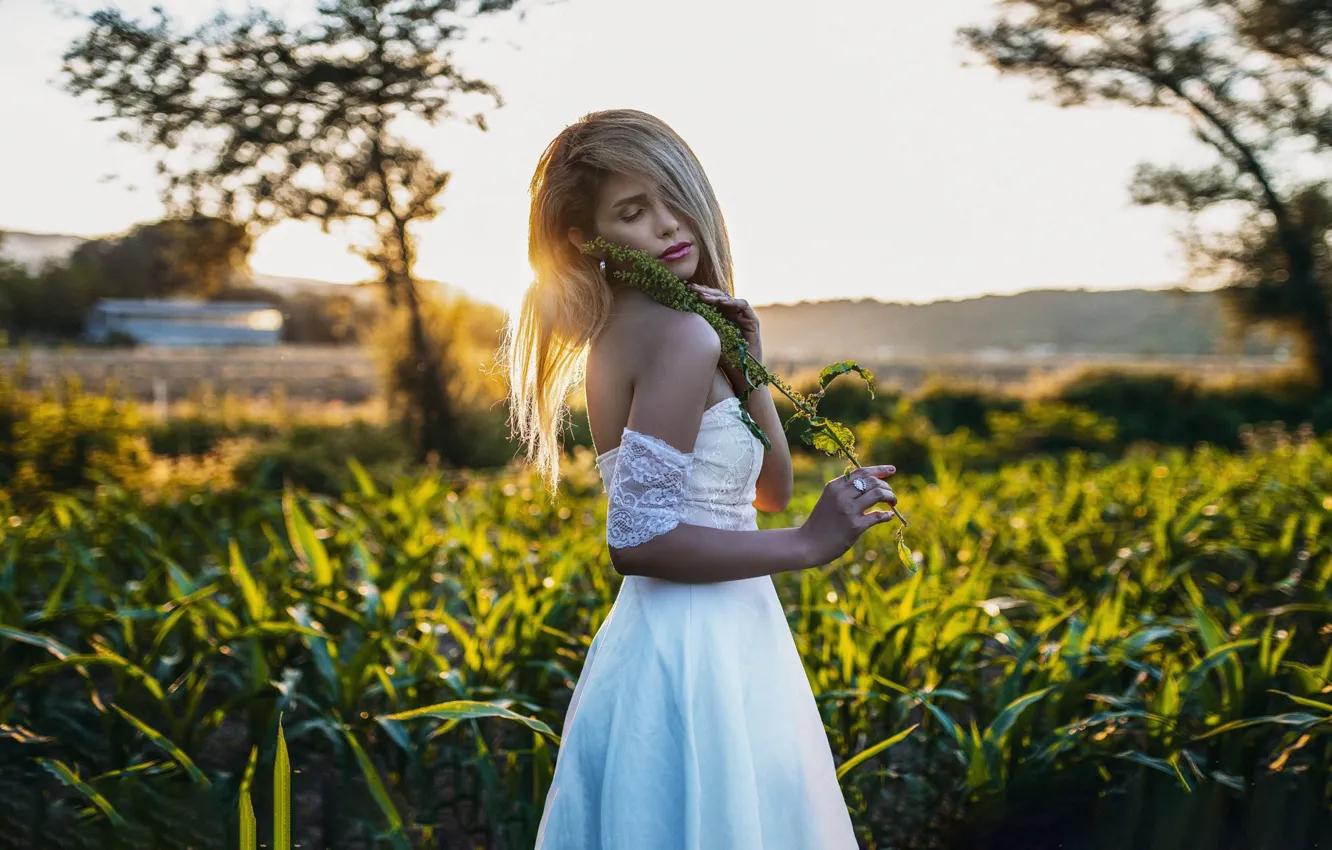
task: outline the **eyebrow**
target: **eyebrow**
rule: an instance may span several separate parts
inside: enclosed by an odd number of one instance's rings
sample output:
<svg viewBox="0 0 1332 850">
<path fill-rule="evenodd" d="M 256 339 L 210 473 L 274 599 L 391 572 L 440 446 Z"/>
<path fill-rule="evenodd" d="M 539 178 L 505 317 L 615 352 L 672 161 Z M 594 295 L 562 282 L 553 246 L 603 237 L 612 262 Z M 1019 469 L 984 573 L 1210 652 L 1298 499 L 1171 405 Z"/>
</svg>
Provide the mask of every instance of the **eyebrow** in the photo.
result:
<svg viewBox="0 0 1332 850">
<path fill-rule="evenodd" d="M 647 196 L 643 193 L 637 193 L 637 194 L 624 198 L 614 203 L 611 208 L 613 209 L 633 203 L 647 203 Z"/>
</svg>

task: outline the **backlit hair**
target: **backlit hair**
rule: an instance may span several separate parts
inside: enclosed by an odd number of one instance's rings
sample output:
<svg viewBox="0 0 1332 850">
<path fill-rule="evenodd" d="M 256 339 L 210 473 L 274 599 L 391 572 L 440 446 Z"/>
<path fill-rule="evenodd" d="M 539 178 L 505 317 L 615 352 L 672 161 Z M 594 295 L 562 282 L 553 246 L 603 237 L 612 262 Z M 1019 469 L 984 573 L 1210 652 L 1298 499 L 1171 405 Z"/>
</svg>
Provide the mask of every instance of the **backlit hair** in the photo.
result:
<svg viewBox="0 0 1332 850">
<path fill-rule="evenodd" d="M 617 109 L 591 113 L 561 131 L 542 153 L 531 182 L 528 251 L 534 278 L 524 294 L 520 310 L 510 314 L 498 358 L 507 370 L 509 389 L 509 425 L 552 490 L 559 480 L 560 434 L 568 420 L 567 396 L 583 379 L 588 347 L 609 318 L 613 298 L 596 258 L 581 253 L 567 238 L 570 227 L 579 227 L 589 240 L 595 233 L 595 212 L 602 185 L 611 174 L 630 175 L 647 184 L 665 204 L 688 221 L 695 235 L 700 260 L 691 281 L 733 293 L 731 252 L 724 220 L 712 187 L 698 159 L 682 138 L 660 119 L 635 109 Z"/>
</svg>

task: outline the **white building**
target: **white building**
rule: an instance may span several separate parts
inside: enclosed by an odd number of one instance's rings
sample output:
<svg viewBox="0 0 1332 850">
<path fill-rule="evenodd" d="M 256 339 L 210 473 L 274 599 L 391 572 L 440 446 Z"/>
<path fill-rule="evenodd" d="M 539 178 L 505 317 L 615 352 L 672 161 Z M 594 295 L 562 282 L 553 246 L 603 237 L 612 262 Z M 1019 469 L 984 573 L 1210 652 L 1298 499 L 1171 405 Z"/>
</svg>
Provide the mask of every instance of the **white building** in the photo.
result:
<svg viewBox="0 0 1332 850">
<path fill-rule="evenodd" d="M 274 345 L 280 343 L 283 320 L 282 312 L 266 302 L 210 302 L 180 299 L 125 299 L 103 298 L 90 309 L 85 335 L 92 342 L 105 342 L 113 335 L 122 335 L 144 345 L 165 346 L 241 346 Z"/>
</svg>

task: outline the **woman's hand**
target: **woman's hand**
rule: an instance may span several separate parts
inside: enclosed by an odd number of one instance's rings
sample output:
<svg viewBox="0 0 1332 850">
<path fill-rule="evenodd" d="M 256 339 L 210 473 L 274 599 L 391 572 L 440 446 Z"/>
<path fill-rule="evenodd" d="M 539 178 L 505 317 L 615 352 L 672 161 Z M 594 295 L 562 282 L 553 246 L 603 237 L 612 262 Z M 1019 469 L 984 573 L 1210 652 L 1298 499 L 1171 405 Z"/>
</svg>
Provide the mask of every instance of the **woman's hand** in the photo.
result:
<svg viewBox="0 0 1332 850">
<path fill-rule="evenodd" d="M 799 529 L 815 562 L 820 565 L 831 562 L 846 552 L 864 532 L 875 525 L 890 520 L 894 515 L 893 510 L 867 510 L 880 503 L 896 506 L 897 498 L 888 483 L 880 479 L 893 475 L 896 469 L 891 465 L 862 467 L 852 472 L 849 481 L 845 475 L 839 475 L 827 483 L 821 496 L 805 522 Z M 857 480 L 863 480 L 865 489 L 861 490 L 854 485 Z"/>
<path fill-rule="evenodd" d="M 763 360 L 759 320 L 754 310 L 746 300 L 735 298 L 718 289 L 689 282 L 690 289 L 704 302 L 716 308 L 726 318 L 736 323 L 747 344 L 749 354 L 759 361 Z M 742 369 L 722 366 L 737 395 L 749 385 Z"/>
</svg>

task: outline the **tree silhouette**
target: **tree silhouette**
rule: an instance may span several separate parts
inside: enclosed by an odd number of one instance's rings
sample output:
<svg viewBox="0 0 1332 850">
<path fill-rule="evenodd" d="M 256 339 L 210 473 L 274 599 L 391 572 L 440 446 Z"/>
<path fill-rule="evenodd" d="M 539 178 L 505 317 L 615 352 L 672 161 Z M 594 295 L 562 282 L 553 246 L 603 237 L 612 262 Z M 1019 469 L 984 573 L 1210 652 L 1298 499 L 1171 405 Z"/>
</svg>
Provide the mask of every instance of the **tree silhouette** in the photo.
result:
<svg viewBox="0 0 1332 850">
<path fill-rule="evenodd" d="M 34 272 L 15 265 L 0 266 L 0 325 L 18 337 L 69 337 L 83 332 L 89 308 L 100 298 L 157 298 L 184 295 L 214 298 L 231 289 L 246 276 L 252 241 L 246 228 L 227 220 L 204 216 L 190 216 L 137 225 L 124 235 L 82 242 L 64 261 L 50 261 Z"/>
<path fill-rule="evenodd" d="M 123 236 L 89 241 L 78 246 L 69 258 L 68 266 L 85 268 L 101 284 L 97 287 L 99 296 L 145 298 L 156 298 L 183 295 L 211 298 L 232 286 L 246 274 L 252 246 L 251 236 L 245 227 L 224 219 L 198 215 L 185 218 L 171 218 L 136 226 Z"/>
<path fill-rule="evenodd" d="M 423 320 L 421 287 L 414 274 L 416 256 L 412 226 L 438 214 L 436 200 L 450 178 L 393 130 L 399 118 L 429 124 L 451 117 L 454 100 L 474 96 L 501 106 L 499 95 L 487 83 L 464 75 L 453 62 L 448 45 L 465 35 L 458 0 L 322 0 L 311 23 L 296 27 L 260 9 L 238 16 L 220 14 L 196 30 L 180 31 L 160 8 L 151 22 L 139 23 L 110 8 L 90 15 L 91 28 L 66 52 L 64 69 L 68 91 L 89 95 L 129 127 L 121 136 L 158 152 L 168 206 L 211 211 L 260 228 L 283 218 L 319 220 L 326 231 L 332 222 L 356 219 L 371 223 L 377 243 L 359 252 L 373 265 L 390 307 L 407 310 L 411 358 L 409 368 L 396 370 L 415 413 L 407 421 L 422 460 L 432 452 L 451 462 L 459 456 L 457 417 L 446 392 L 448 368 Z M 478 15 L 510 9 L 516 0 L 481 0 L 467 5 Z M 486 129 L 479 111 L 469 120 Z"/>
<path fill-rule="evenodd" d="M 1025 75 L 1041 84 L 1041 93 L 1065 107 L 1100 102 L 1174 111 L 1189 119 L 1195 136 L 1218 154 L 1214 164 L 1193 170 L 1144 164 L 1140 166 L 1131 190 L 1136 203 L 1165 205 L 1184 213 L 1189 224 L 1185 238 L 1196 271 L 1222 279 L 1227 304 L 1242 322 L 1277 325 L 1294 333 L 1320 389 L 1332 390 L 1332 204 L 1327 165 L 1332 149 L 1332 9 L 1324 0 L 1004 0 L 995 24 L 960 30 L 962 40 L 1002 73 Z M 1204 233 L 1198 224 L 1201 213 L 1217 208 L 1240 212 L 1242 223 L 1231 233 Z"/>
</svg>

